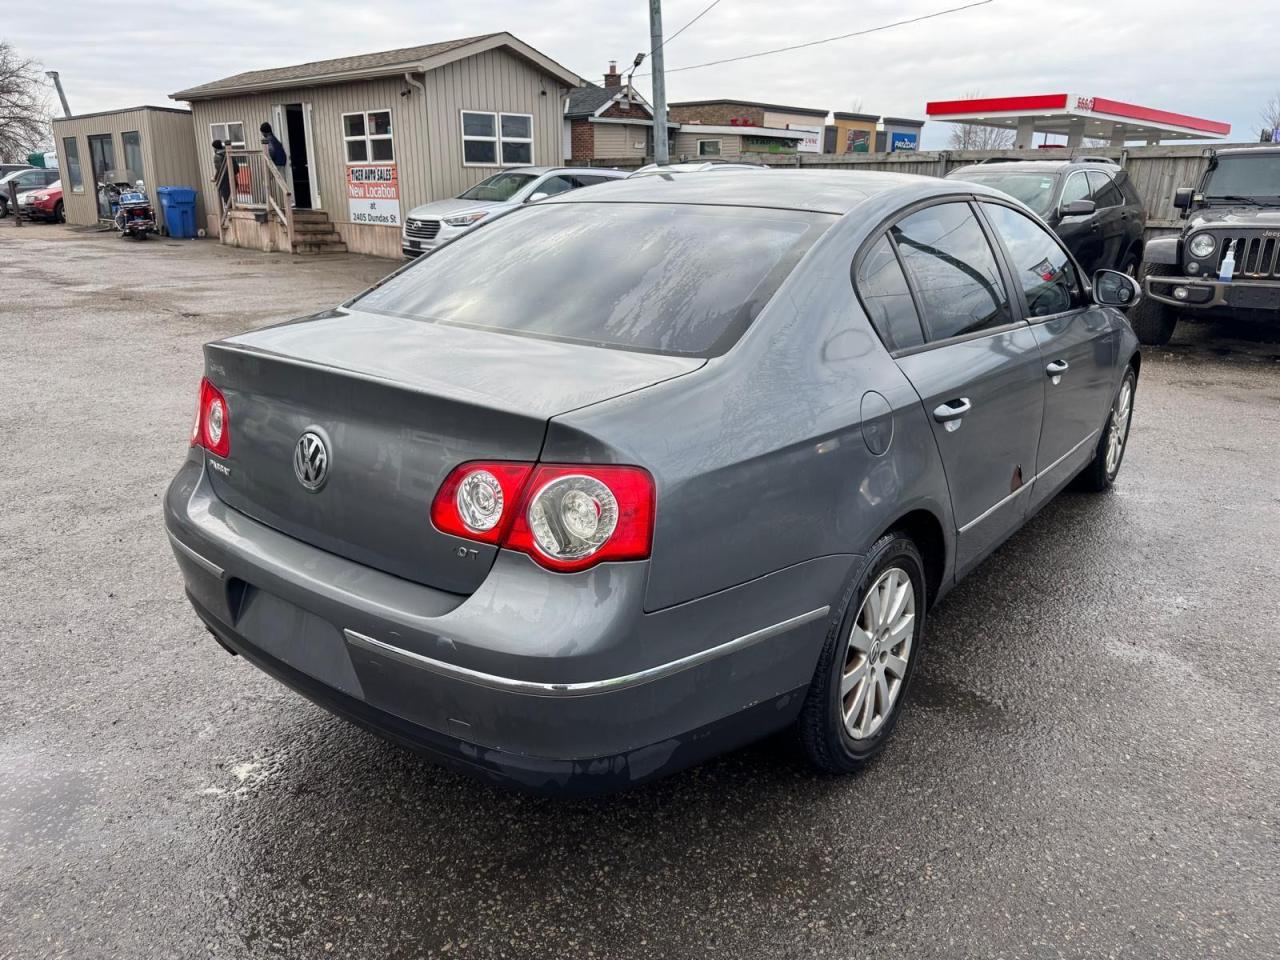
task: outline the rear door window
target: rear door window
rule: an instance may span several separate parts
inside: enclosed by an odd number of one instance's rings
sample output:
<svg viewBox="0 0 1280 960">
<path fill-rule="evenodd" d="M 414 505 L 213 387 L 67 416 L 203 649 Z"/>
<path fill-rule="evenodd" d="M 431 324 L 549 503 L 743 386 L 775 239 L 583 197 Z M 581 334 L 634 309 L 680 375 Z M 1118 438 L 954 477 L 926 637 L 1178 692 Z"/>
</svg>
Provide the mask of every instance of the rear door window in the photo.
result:
<svg viewBox="0 0 1280 960">
<path fill-rule="evenodd" d="M 1009 299 L 1000 275 L 995 256 L 973 211 L 966 202 L 949 202 L 926 207 L 900 220 L 890 229 L 921 310 L 927 339 L 933 342 L 997 327 L 1013 321 Z"/>
<path fill-rule="evenodd" d="M 891 352 L 921 345 L 925 340 L 913 299 L 900 263 L 888 238 L 882 235 L 864 254 L 858 266 L 855 287 L 872 323 L 887 349 Z"/>
<path fill-rule="evenodd" d="M 1008 254 L 1015 281 L 1021 285 L 1027 303 L 1027 315 L 1033 318 L 1050 316 L 1083 306 L 1083 298 L 1075 269 L 1066 251 L 1048 231 L 1023 214 L 1003 205 L 983 202 L 982 207 L 992 227 L 1003 243 Z"/>
<path fill-rule="evenodd" d="M 1098 210 L 1107 207 L 1120 206 L 1124 205 L 1124 197 L 1110 176 L 1100 171 L 1087 171 L 1091 190 L 1091 196 Z"/>
<path fill-rule="evenodd" d="M 837 218 L 830 215 L 801 211 L 713 206 L 593 202 L 532 204 L 463 235 L 354 300 L 353 308 L 422 320 L 608 347 L 691 356 L 710 356 L 725 352 L 739 338 L 806 251 Z"/>
</svg>

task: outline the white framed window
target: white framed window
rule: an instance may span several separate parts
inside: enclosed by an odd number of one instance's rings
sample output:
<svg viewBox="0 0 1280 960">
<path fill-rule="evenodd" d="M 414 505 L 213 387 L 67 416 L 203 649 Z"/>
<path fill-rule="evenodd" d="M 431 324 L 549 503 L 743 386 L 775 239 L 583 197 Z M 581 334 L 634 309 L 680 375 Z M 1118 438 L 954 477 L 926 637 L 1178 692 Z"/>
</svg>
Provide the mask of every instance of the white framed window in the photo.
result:
<svg viewBox="0 0 1280 960">
<path fill-rule="evenodd" d="M 509 166 L 528 165 L 533 163 L 532 115 L 463 110 L 460 117 L 463 147 L 463 166 Z"/>
<path fill-rule="evenodd" d="M 226 147 L 241 149 L 246 148 L 246 142 L 244 136 L 244 126 L 242 122 L 227 122 L 223 123 L 210 123 L 211 140 L 221 140 Z"/>
<path fill-rule="evenodd" d="M 342 114 L 345 155 L 347 164 L 371 162 L 394 162 L 394 154 L 391 110 L 375 110 Z"/>
<path fill-rule="evenodd" d="M 719 157 L 721 154 L 721 140 L 717 139 L 706 140 L 702 139 L 697 141 L 697 155 L 700 157 Z"/>
</svg>

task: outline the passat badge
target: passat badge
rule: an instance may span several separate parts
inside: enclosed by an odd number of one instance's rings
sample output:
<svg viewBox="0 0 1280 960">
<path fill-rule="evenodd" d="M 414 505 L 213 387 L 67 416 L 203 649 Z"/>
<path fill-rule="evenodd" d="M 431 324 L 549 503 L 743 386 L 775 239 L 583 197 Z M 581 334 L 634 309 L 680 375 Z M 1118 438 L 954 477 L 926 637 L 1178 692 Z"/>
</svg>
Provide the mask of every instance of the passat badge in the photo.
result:
<svg viewBox="0 0 1280 960">
<path fill-rule="evenodd" d="M 300 436 L 295 446 L 293 461 L 294 472 L 300 484 L 309 491 L 318 491 L 327 479 L 329 464 L 329 452 L 324 439 L 317 433 L 309 430 Z"/>
</svg>

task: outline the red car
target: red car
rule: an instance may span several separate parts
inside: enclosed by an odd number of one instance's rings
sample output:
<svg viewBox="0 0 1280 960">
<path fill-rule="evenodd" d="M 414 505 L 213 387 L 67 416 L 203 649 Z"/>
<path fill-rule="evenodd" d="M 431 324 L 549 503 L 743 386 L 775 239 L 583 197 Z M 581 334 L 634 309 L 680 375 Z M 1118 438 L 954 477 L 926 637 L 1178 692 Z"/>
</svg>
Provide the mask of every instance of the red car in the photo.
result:
<svg viewBox="0 0 1280 960">
<path fill-rule="evenodd" d="M 61 222 L 64 218 L 63 190 L 60 180 L 56 180 L 47 186 L 27 191 L 19 195 L 18 204 L 21 213 L 25 218 Z"/>
</svg>

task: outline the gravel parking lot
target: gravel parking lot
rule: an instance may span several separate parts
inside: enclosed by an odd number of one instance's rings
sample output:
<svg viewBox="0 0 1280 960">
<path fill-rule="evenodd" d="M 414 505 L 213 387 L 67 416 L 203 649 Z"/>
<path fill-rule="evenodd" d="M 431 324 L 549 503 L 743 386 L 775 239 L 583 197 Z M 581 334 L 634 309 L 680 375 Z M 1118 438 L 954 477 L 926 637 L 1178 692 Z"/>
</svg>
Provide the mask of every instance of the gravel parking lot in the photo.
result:
<svg viewBox="0 0 1280 960">
<path fill-rule="evenodd" d="M 1280 330 L 1184 327 L 1168 348 L 1146 350 L 1126 466 L 1109 496 L 1062 495 L 939 606 L 911 702 L 889 752 L 860 777 L 833 781 L 810 773 L 780 737 L 627 795 L 579 804 L 501 792 L 442 769 L 329 716 L 216 646 L 188 607 L 161 523 L 160 495 L 184 454 L 206 340 L 333 304 L 386 273 L 393 263 L 354 256 L 310 260 L 159 239 L 139 245 L 63 226 L 0 227 L 0 650 L 0 958 L 381 957 L 1276 957 L 1280 938 L 1280 346 Z"/>
</svg>

